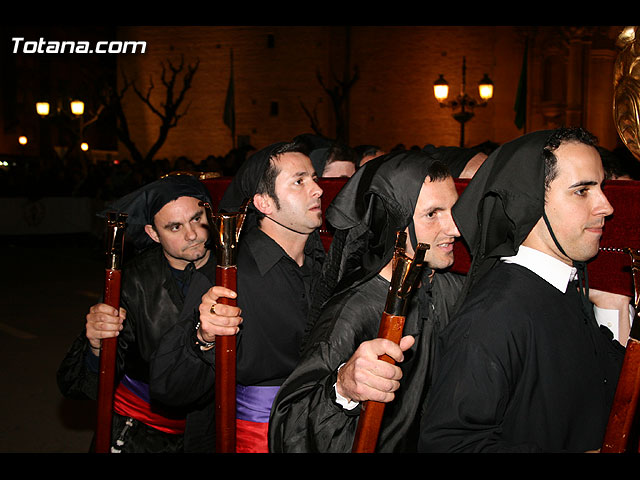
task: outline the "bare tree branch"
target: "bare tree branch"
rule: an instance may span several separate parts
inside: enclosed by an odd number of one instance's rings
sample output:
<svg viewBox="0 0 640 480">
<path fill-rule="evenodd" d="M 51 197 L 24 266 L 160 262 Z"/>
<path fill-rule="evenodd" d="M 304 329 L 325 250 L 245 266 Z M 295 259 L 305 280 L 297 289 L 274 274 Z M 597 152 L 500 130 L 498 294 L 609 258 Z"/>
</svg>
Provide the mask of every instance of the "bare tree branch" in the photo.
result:
<svg viewBox="0 0 640 480">
<path fill-rule="evenodd" d="M 320 85 L 330 98 L 333 108 L 336 124 L 336 133 L 335 138 L 340 141 L 348 143 L 347 132 L 347 119 L 348 99 L 350 94 L 350 90 L 359 78 L 359 71 L 357 65 L 354 69 L 354 74 L 350 77 L 342 81 L 333 75 L 333 86 L 330 87 L 326 85 L 322 76 L 318 70 L 315 74 Z"/>
<path fill-rule="evenodd" d="M 321 129 L 317 111 L 319 101 L 317 102 L 313 109 L 311 113 L 304 103 L 300 100 L 301 107 L 309 119 L 311 123 L 311 127 L 314 132 L 320 136 L 324 136 Z"/>
<path fill-rule="evenodd" d="M 156 86 L 152 76 L 149 80 L 149 85 L 145 93 L 140 90 L 134 81 L 129 80 L 123 71 L 122 76 L 123 86 L 118 93 L 111 87 L 106 88 L 103 97 L 103 106 L 111 109 L 117 118 L 116 132 L 119 139 L 131 153 L 134 161 L 152 160 L 165 142 L 170 130 L 178 125 L 178 121 L 187 114 L 190 104 L 188 104 L 179 112 L 187 92 L 191 88 L 193 79 L 199 67 L 199 59 L 192 65 L 187 65 L 185 70 L 184 56 L 181 55 L 179 64 L 175 65 L 168 59 L 161 64 L 160 82 L 164 89 L 164 98 L 159 102 L 159 106 L 154 105 L 152 101 L 152 94 Z M 131 136 L 126 116 L 122 106 L 122 99 L 130 87 L 134 94 L 150 111 L 160 119 L 157 139 L 144 155 L 140 152 Z M 181 90 L 176 93 L 176 82 L 181 74 L 183 77 Z"/>
</svg>

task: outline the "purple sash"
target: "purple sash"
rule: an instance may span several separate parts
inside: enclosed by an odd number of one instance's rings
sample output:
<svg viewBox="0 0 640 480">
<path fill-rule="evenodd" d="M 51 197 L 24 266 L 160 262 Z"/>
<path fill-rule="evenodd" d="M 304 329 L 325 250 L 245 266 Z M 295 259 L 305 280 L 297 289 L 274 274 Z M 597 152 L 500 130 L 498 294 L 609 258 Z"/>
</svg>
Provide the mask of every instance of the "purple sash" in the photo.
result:
<svg viewBox="0 0 640 480">
<path fill-rule="evenodd" d="M 236 385 L 236 418 L 242 420 L 260 423 L 268 423 L 271 407 L 274 399 L 280 387 L 278 386 L 250 386 Z"/>
<path fill-rule="evenodd" d="M 150 403 L 149 385 L 145 383 L 132 379 L 125 374 L 121 381 L 124 387 L 125 386 L 137 396 L 142 399 L 147 403 Z"/>
</svg>

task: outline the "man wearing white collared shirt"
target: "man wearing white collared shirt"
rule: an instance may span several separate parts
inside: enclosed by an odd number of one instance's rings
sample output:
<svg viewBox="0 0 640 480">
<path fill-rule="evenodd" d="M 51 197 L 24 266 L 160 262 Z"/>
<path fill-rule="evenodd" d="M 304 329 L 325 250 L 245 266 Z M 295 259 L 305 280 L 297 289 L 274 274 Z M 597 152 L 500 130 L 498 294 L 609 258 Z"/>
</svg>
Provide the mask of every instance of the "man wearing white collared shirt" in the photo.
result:
<svg viewBox="0 0 640 480">
<path fill-rule="evenodd" d="M 602 191 L 604 173 L 593 136 L 581 129 L 561 129 L 550 132 L 533 132 L 503 146 L 489 157 L 456 203 L 453 214 L 463 238 L 470 244 L 473 259 L 461 305 L 441 338 L 439 360 L 421 424 L 419 450 L 458 452 L 582 452 L 596 450 L 601 446 L 625 349 L 607 328 L 599 326 L 594 315 L 585 274 L 586 262 L 597 254 L 605 220 L 614 211 Z"/>
<path fill-rule="evenodd" d="M 626 345 L 632 321 L 635 315 L 635 310 L 626 297 L 621 296 L 591 289 L 590 291 L 596 320 L 598 324 L 607 327 L 612 333 L 614 338 L 622 345 Z M 565 294 L 569 282 L 577 280 L 577 269 L 561 261 L 534 249 L 521 245 L 518 252 L 515 256 L 500 258 L 504 262 L 522 265 L 538 275 Z"/>
</svg>

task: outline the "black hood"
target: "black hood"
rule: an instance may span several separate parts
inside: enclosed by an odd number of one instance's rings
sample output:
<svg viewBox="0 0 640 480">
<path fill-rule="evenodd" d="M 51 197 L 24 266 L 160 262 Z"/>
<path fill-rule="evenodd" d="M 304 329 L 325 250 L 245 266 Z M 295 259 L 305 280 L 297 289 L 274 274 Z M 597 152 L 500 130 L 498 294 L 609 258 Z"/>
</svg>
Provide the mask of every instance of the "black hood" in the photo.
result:
<svg viewBox="0 0 640 480">
<path fill-rule="evenodd" d="M 422 150 L 436 159 L 446 164 L 454 178 L 459 178 L 467 164 L 472 158 L 481 151 L 475 149 L 449 146 L 436 147 L 430 144 L 425 146 Z"/>
<path fill-rule="evenodd" d="M 546 130 L 530 133 L 504 144 L 491 153 L 468 184 L 453 208 L 453 217 L 463 238 L 470 249 L 472 261 L 468 276 L 469 282 L 474 283 L 502 257 L 516 254 L 520 245 L 543 215 L 545 198 L 543 150 L 552 132 Z"/>
<path fill-rule="evenodd" d="M 429 167 L 436 161 L 430 155 L 419 151 L 400 151 L 381 156 L 369 161 L 354 174 L 336 196 L 326 212 L 326 218 L 329 224 L 336 229 L 327 260 L 327 269 L 332 269 L 330 284 L 339 284 L 335 290 L 336 293 L 362 282 L 376 274 L 392 260 L 397 232 L 405 230 L 413 225 L 413 216 L 418 197 Z"/>
</svg>

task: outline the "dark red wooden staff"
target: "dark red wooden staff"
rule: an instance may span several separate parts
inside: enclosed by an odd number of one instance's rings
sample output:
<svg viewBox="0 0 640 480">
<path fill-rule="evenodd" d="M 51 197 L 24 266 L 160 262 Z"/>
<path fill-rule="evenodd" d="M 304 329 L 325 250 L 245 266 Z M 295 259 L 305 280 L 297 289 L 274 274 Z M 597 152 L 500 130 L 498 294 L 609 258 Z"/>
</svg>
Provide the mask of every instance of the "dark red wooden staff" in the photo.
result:
<svg viewBox="0 0 640 480">
<path fill-rule="evenodd" d="M 625 453 L 629 448 L 634 425 L 638 401 L 640 394 L 640 317 L 637 313 L 634 320 L 626 347 L 625 354 L 605 434 L 601 452 L 606 453 Z M 631 257 L 633 278 L 635 287 L 635 301 L 636 313 L 640 304 L 640 251 L 627 249 Z M 636 444 L 635 449 L 640 448 Z"/>
<path fill-rule="evenodd" d="M 215 336 L 215 414 L 216 436 L 216 453 L 235 453 L 236 447 L 236 336 Z M 202 202 L 207 212 L 211 229 L 211 234 L 215 239 L 217 256 L 216 263 L 216 284 L 237 291 L 237 247 L 240 233 L 248 205 L 248 202 L 242 207 L 240 212 L 214 214 L 208 203 Z M 220 298 L 217 303 L 236 306 L 236 299 Z"/>
<path fill-rule="evenodd" d="M 423 264 L 425 253 L 429 246 L 425 244 L 418 244 L 414 258 L 410 258 L 405 255 L 406 233 L 398 231 L 393 261 L 393 272 L 385 306 L 382 316 L 378 334 L 378 338 L 385 338 L 399 343 L 402 336 L 406 315 L 407 300 L 413 291 Z M 352 449 L 352 453 L 374 453 L 376 448 L 381 424 L 386 403 L 367 400 L 362 407 Z M 394 365 L 394 360 L 385 354 L 378 358 Z"/>
<path fill-rule="evenodd" d="M 117 344 L 117 337 L 102 339 L 101 344 L 97 406 L 97 421 L 95 439 L 95 453 L 109 453 L 111 440 L 113 397 L 115 388 L 115 371 Z M 126 222 L 127 215 L 108 211 L 107 215 L 106 238 L 106 264 L 103 302 L 119 310 L 120 304 L 121 276 L 121 270 Z"/>
</svg>

